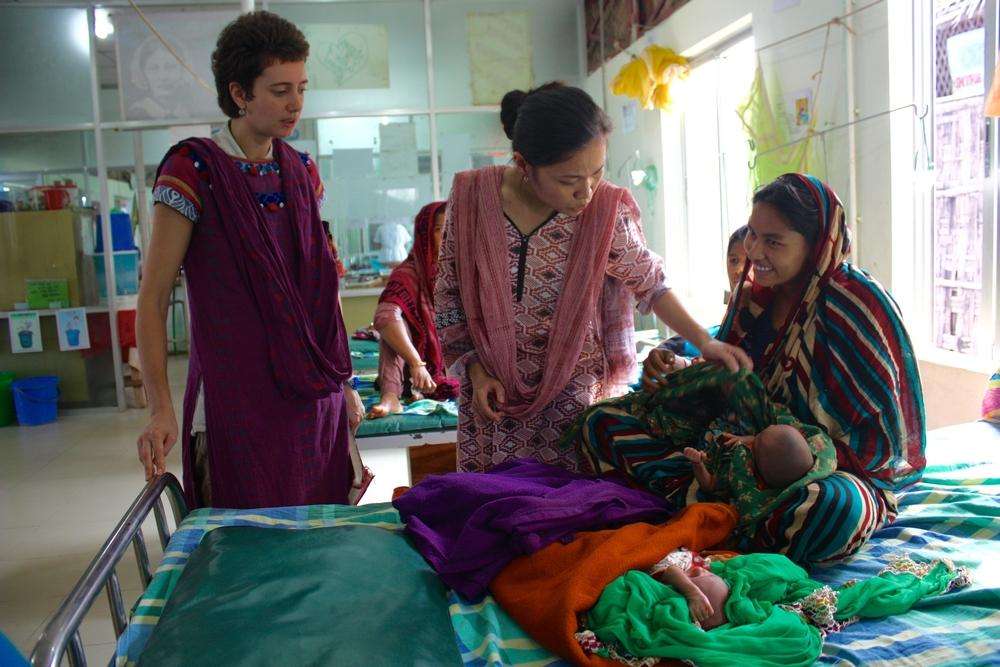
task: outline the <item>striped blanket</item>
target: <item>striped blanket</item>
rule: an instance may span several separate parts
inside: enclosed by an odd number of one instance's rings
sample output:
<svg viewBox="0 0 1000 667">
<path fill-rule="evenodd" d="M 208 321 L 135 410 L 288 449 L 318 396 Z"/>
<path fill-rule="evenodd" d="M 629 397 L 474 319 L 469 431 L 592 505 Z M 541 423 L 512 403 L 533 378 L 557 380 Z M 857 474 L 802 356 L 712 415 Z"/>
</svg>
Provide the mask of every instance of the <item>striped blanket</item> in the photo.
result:
<svg viewBox="0 0 1000 667">
<path fill-rule="evenodd" d="M 923 480 L 900 496 L 900 513 L 895 523 L 881 530 L 851 561 L 813 570 L 813 578 L 837 586 L 849 579 L 875 576 L 892 553 L 907 553 L 918 559 L 948 558 L 973 570 L 973 586 L 925 601 L 907 614 L 887 619 L 857 623 L 827 638 L 820 664 L 898 667 L 921 665 L 994 665 L 1000 652 L 1000 573 L 995 564 L 1000 561 L 1000 463 L 996 454 L 1000 446 L 1000 429 L 982 422 L 932 431 L 927 455 L 930 462 Z M 392 531 L 401 529 L 397 513 L 388 503 L 356 507 L 322 506 L 272 509 L 261 511 L 201 509 L 188 516 L 171 539 L 163 561 L 146 592 L 135 605 L 128 629 L 119 640 L 115 661 L 118 666 L 135 664 L 188 558 L 206 532 L 220 526 L 242 525 L 297 529 L 342 525 L 376 525 Z M 529 638 L 490 596 L 473 605 L 450 592 L 450 611 L 459 649 L 467 666 L 565 665 Z"/>
</svg>

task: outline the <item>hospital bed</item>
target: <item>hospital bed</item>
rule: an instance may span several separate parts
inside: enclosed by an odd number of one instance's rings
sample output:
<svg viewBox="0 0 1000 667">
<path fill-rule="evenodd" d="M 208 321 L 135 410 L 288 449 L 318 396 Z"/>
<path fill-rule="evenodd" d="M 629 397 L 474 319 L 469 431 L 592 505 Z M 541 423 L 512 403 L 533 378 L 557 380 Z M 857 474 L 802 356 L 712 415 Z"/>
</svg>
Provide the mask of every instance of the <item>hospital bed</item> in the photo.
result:
<svg viewBox="0 0 1000 667">
<path fill-rule="evenodd" d="M 399 467 L 412 472 L 413 464 L 408 448 L 432 444 L 455 444 L 457 437 L 457 418 L 449 414 L 417 415 L 393 415 L 375 420 L 363 420 L 356 435 L 358 447 L 362 453 L 367 450 L 397 450 L 399 456 L 407 459 L 406 464 Z M 379 396 L 372 387 L 372 380 L 378 368 L 379 346 L 377 342 L 350 338 L 349 343 L 353 369 L 359 382 L 355 385 L 361 395 L 367 411 L 377 400 Z"/>
<path fill-rule="evenodd" d="M 929 435 L 928 466 L 922 481 L 899 495 L 899 518 L 892 524 L 879 530 L 858 555 L 846 562 L 813 569 L 813 577 L 836 586 L 850 579 L 875 575 L 893 553 L 906 553 L 925 560 L 944 557 L 973 570 L 972 586 L 923 603 L 909 613 L 889 619 L 857 623 L 827 638 L 819 664 L 904 666 L 913 665 L 996 665 L 1000 651 L 1000 491 L 1000 428 L 981 421 L 932 431 Z M 144 488 L 50 622 L 44 627 L 31 658 L 34 665 L 56 666 L 65 653 L 71 665 L 86 665 L 79 628 L 82 619 L 102 591 L 106 592 L 118 641 L 116 663 L 123 666 L 137 663 L 189 558 L 206 535 L 220 527 L 239 526 L 303 531 L 332 526 L 373 526 L 386 531 L 400 531 L 399 517 L 390 505 L 293 507 L 262 510 L 218 510 L 205 508 L 188 513 L 175 478 L 168 474 L 156 478 Z M 457 654 L 462 665 L 545 665 L 562 663 L 530 639 L 490 597 L 472 605 L 448 590 L 447 601 Z M 130 547 L 134 549 L 147 590 L 133 607 L 126 607 L 114 567 Z M 150 571 L 141 525 L 152 514 L 165 555 L 155 574 Z M 162 503 L 165 495 L 178 526 L 172 534 Z M 372 630 L 377 634 L 393 631 L 392 624 Z"/>
</svg>

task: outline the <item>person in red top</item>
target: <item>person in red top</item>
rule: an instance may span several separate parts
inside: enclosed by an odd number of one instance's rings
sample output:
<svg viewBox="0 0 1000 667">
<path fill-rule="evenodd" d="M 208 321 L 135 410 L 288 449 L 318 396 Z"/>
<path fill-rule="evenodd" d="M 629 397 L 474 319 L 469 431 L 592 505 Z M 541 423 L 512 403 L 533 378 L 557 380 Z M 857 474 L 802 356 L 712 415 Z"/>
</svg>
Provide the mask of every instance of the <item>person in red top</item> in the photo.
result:
<svg viewBox="0 0 1000 667">
<path fill-rule="evenodd" d="M 298 27 L 273 13 L 255 12 L 241 16 L 223 30 L 212 58 L 219 104 L 230 120 L 212 139 L 189 138 L 171 149 L 161 163 L 154 186 L 153 236 L 145 262 L 137 312 L 138 344 L 148 382 L 151 416 L 137 443 L 147 478 L 164 471 L 166 455 L 177 440 L 182 440 L 185 490 L 190 505 L 240 508 L 348 502 L 360 483 L 350 455 L 350 431 L 364 415 L 360 399 L 347 383 L 352 369 L 339 302 L 339 274 L 318 212 L 324 191 L 314 160 L 281 141 L 293 132 L 303 107 L 309 46 Z M 167 380 L 165 315 L 175 277 L 182 264 L 187 278 L 191 321 L 189 372 L 180 433 Z"/>
</svg>

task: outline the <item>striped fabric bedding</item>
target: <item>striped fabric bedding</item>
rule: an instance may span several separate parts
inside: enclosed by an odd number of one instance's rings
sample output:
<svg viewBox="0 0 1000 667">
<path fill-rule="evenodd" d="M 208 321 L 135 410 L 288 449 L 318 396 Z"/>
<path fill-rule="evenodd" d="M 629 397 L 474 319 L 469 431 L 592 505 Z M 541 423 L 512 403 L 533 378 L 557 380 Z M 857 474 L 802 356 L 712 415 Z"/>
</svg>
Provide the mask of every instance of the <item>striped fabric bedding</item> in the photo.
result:
<svg viewBox="0 0 1000 667">
<path fill-rule="evenodd" d="M 900 495 L 900 514 L 895 523 L 877 532 L 874 538 L 851 561 L 813 570 L 813 578 L 834 584 L 876 574 L 891 553 L 905 553 L 924 559 L 946 557 L 973 570 L 973 586 L 924 602 L 907 614 L 880 621 L 857 623 L 828 638 L 819 664 L 899 667 L 922 665 L 997 665 L 1000 649 L 1000 549 L 1000 429 L 983 421 L 934 431 L 930 435 L 927 470 L 922 481 Z M 387 503 L 357 507 L 321 506 L 272 509 L 261 511 L 199 509 L 191 514 L 177 530 L 150 586 L 135 606 L 129 627 L 119 640 L 114 664 L 121 666 L 135 664 L 189 556 L 206 532 L 223 525 L 268 526 L 281 529 L 303 529 L 340 525 L 375 525 L 390 530 L 402 530 L 396 511 Z M 565 665 L 529 638 L 490 596 L 473 605 L 450 593 L 450 609 L 457 644 L 467 666 Z"/>
</svg>

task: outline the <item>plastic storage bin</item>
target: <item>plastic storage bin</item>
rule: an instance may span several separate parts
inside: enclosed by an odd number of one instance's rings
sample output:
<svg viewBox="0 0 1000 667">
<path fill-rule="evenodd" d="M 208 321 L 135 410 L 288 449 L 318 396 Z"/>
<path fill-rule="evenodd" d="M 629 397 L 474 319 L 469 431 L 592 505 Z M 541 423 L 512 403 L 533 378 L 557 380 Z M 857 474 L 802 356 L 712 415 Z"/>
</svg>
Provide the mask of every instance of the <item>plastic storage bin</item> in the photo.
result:
<svg viewBox="0 0 1000 667">
<path fill-rule="evenodd" d="M 139 284 L 139 253 L 136 249 L 131 251 L 114 251 L 114 260 L 116 280 L 116 296 L 133 295 L 138 294 Z M 102 300 L 107 298 L 106 278 L 103 254 L 96 254 L 91 256 L 94 265 L 96 280 L 98 285 L 99 295 Z"/>
<path fill-rule="evenodd" d="M 113 246 L 114 251 L 121 251 L 136 250 L 132 223 L 129 214 L 121 212 L 112 212 L 111 219 Z M 99 214 L 95 220 L 96 231 L 94 252 L 98 254 L 103 253 L 104 249 L 102 219 Z"/>
</svg>

